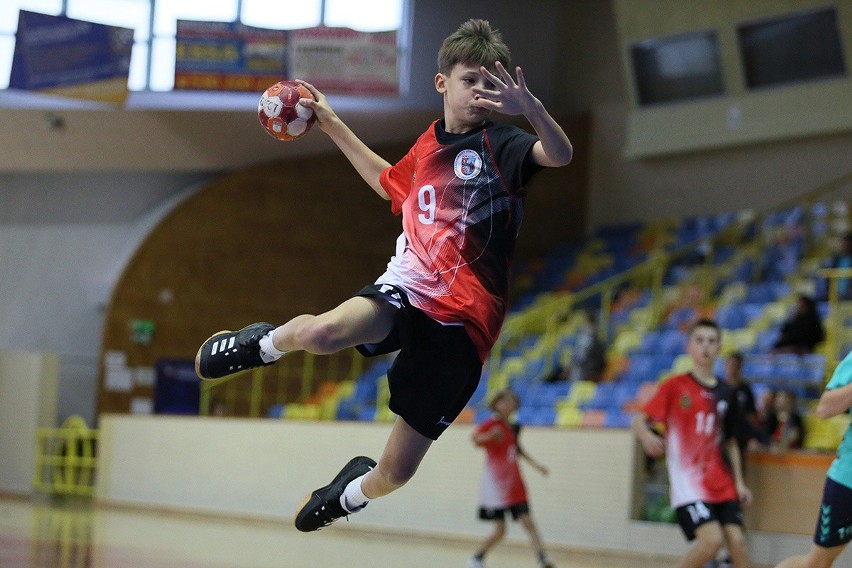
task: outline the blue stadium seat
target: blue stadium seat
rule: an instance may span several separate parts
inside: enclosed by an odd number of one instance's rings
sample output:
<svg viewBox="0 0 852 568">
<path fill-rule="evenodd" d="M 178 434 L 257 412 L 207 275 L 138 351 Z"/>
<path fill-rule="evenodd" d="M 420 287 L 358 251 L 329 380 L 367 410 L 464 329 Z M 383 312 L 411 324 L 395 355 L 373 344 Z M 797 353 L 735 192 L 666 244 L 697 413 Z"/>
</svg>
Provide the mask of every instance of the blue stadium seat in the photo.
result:
<svg viewBox="0 0 852 568">
<path fill-rule="evenodd" d="M 629 428 L 633 417 L 633 413 L 628 413 L 621 410 L 612 409 L 607 411 L 604 420 L 604 426 L 610 428 Z"/>
</svg>

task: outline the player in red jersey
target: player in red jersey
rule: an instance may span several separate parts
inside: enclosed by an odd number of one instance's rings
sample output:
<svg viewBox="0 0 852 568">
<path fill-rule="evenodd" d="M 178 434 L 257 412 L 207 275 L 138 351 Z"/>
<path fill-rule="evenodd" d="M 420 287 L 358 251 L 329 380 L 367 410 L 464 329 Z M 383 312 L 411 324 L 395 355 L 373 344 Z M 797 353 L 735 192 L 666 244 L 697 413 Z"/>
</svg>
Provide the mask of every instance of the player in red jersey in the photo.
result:
<svg viewBox="0 0 852 568">
<path fill-rule="evenodd" d="M 515 68 L 515 77 L 503 66 L 511 54 L 499 35 L 485 20 L 469 20 L 442 42 L 433 86 L 443 99 L 443 119 L 433 123 L 401 161 L 393 166 L 368 148 L 332 110 L 326 97 L 311 84 L 301 82 L 314 96 L 299 101 L 315 111 L 318 125 L 336 144 L 371 188 L 402 218 L 403 231 L 387 270 L 375 283 L 327 313 L 300 315 L 278 327 L 262 322 L 235 332 L 218 332 L 203 343 L 196 358 L 196 369 L 201 378 L 214 379 L 272 363 L 284 353 L 298 349 L 322 355 L 355 346 L 367 356 L 400 351 L 389 371 L 390 409 L 398 415 L 379 462 L 363 456 L 352 459 L 329 484 L 309 494 L 296 516 L 296 527 L 311 532 L 364 507 L 370 499 L 381 497 L 403 486 L 414 474 L 430 446 L 461 412 L 478 385 L 483 361 L 497 337 L 508 306 L 508 272 L 522 216 L 527 183 L 543 167 L 558 167 L 570 163 L 573 148 L 566 134 L 527 87 L 520 67 Z M 489 121 L 491 111 L 526 117 L 535 133 Z"/>
<path fill-rule="evenodd" d="M 696 541 L 679 563 L 679 568 L 700 568 L 714 559 L 722 546 L 726 544 L 735 568 L 746 568 L 752 565 L 742 529 L 742 508 L 751 502 L 751 494 L 744 482 L 741 457 L 737 443 L 736 398 L 732 389 L 713 374 L 713 367 L 721 347 L 721 332 L 714 320 L 702 319 L 691 325 L 687 347 L 693 366 L 691 372 L 667 378 L 632 421 L 632 428 L 645 453 L 652 457 L 660 457 L 665 453 L 670 485 L 671 506 L 676 510 L 678 522 L 688 541 Z M 657 424 L 662 424 L 666 434 L 662 438 L 653 428 Z"/>
<path fill-rule="evenodd" d="M 489 404 L 494 416 L 479 425 L 473 434 L 473 443 L 486 450 L 486 465 L 480 486 L 479 505 L 479 519 L 495 522 L 494 529 L 470 560 L 468 568 L 484 568 L 483 559 L 490 549 L 500 542 L 504 536 L 506 527 L 505 514 L 510 512 L 513 519 L 521 522 L 531 539 L 541 568 L 553 568 L 546 555 L 538 532 L 530 513 L 527 494 L 517 458 L 524 458 L 543 475 L 549 474 L 547 469 L 523 451 L 518 442 L 520 425 L 509 423 L 510 416 L 519 406 L 518 394 L 506 387 L 494 394 Z"/>
</svg>

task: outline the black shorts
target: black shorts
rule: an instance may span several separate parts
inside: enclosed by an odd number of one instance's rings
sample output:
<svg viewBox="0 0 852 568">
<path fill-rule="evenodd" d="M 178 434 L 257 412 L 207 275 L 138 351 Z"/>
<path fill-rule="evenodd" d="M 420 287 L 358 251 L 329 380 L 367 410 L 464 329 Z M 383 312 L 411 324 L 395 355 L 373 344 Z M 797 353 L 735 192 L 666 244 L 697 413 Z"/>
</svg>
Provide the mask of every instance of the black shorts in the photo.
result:
<svg viewBox="0 0 852 568">
<path fill-rule="evenodd" d="M 498 508 L 494 509 L 490 508 L 479 508 L 479 518 L 482 520 L 491 521 L 504 520 L 506 512 L 510 512 L 513 520 L 518 520 L 519 517 L 524 514 L 529 514 L 529 503 L 523 502 L 503 508 Z"/>
<path fill-rule="evenodd" d="M 852 489 L 827 477 L 825 482 L 822 502 L 820 508 L 813 542 L 820 547 L 829 548 L 844 545 L 852 541 Z"/>
<path fill-rule="evenodd" d="M 676 508 L 676 515 L 677 521 L 687 540 L 692 542 L 696 537 L 695 532 L 700 526 L 709 522 L 717 522 L 721 525 L 743 525 L 743 515 L 741 506 L 738 501 L 733 500 L 717 503 L 708 503 L 700 501 Z"/>
<path fill-rule="evenodd" d="M 411 305 L 403 292 L 395 288 L 384 292 L 372 284 L 358 292 L 356 296 L 384 299 L 400 306 L 392 332 L 381 343 L 357 346 L 358 351 L 366 357 L 400 351 L 388 371 L 390 397 L 389 408 L 418 432 L 435 441 L 463 410 L 476 390 L 482 371 L 482 364 L 477 349 L 462 325 L 443 325 Z"/>
</svg>

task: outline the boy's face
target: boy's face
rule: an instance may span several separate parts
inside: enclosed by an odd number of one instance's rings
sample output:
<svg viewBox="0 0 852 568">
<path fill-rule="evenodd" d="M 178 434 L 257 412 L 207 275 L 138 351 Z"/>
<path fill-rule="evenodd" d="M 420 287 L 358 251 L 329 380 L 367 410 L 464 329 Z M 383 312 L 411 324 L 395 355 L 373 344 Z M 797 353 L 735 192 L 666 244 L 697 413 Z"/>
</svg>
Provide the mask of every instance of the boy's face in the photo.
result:
<svg viewBox="0 0 852 568">
<path fill-rule="evenodd" d="M 715 328 L 704 326 L 699 326 L 694 329 L 689 337 L 687 345 L 687 352 L 691 357 L 695 366 L 705 370 L 711 370 L 721 349 L 719 332 Z"/>
<path fill-rule="evenodd" d="M 469 130 L 478 126 L 487 119 L 490 111 L 476 104 L 481 97 L 473 92 L 474 87 L 486 89 L 492 89 L 493 85 L 480 74 L 479 65 L 463 63 L 457 63 L 451 70 L 449 74 L 438 73 L 435 78 L 435 89 L 444 96 L 444 110 L 446 127 L 450 131 Z"/>
<path fill-rule="evenodd" d="M 508 416 L 518 408 L 518 402 L 514 396 L 507 394 L 505 394 L 494 402 L 494 410 L 503 416 L 508 418 Z"/>
</svg>

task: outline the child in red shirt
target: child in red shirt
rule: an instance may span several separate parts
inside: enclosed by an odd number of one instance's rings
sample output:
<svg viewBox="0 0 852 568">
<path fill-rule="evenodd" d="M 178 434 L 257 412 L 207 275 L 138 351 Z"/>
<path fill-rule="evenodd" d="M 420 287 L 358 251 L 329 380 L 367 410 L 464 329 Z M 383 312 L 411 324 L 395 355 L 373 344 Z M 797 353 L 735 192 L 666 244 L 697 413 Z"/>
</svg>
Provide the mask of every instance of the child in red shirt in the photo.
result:
<svg viewBox="0 0 852 568">
<path fill-rule="evenodd" d="M 692 371 L 666 379 L 634 419 L 631 426 L 645 453 L 651 457 L 661 457 L 665 452 L 670 485 L 671 506 L 676 510 L 678 522 L 687 539 L 695 542 L 679 563 L 679 568 L 700 568 L 715 558 L 722 545 L 726 545 L 736 568 L 748 568 L 751 564 L 742 529 L 742 506 L 748 505 L 752 496 L 744 482 L 739 448 L 737 443 L 736 398 L 732 389 L 714 375 L 713 366 L 721 348 L 720 330 L 715 321 L 703 318 L 690 327 L 687 351 L 693 362 Z M 665 424 L 665 438 L 661 437 L 650 427 L 657 423 Z"/>
<path fill-rule="evenodd" d="M 530 514 L 526 490 L 521 474 L 517 457 L 522 457 L 543 475 L 547 475 L 548 470 L 523 451 L 518 443 L 519 425 L 509 421 L 511 415 L 519 406 L 519 396 L 509 387 L 495 393 L 489 405 L 494 414 L 491 418 L 480 424 L 473 434 L 473 443 L 486 451 L 486 465 L 481 482 L 479 500 L 479 519 L 495 522 L 494 529 L 469 562 L 469 568 L 484 568 L 483 559 L 487 552 L 504 537 L 506 528 L 505 513 L 511 512 L 513 520 L 520 521 L 529 534 L 542 568 L 553 568 L 544 551 L 539 534 Z"/>
</svg>

